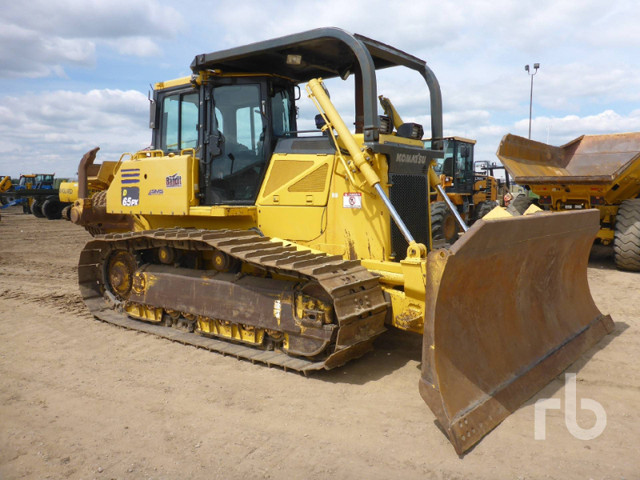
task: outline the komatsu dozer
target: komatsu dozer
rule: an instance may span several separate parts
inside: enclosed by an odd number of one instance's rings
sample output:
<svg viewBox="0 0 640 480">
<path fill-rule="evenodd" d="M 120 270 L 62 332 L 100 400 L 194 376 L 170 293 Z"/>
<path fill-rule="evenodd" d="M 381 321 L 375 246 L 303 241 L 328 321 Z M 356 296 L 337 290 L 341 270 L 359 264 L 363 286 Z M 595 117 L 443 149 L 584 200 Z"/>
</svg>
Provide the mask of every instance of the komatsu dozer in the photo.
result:
<svg viewBox="0 0 640 480">
<path fill-rule="evenodd" d="M 389 326 L 423 335 L 422 373 L 418 388 L 457 451 L 463 453 L 613 328 L 611 318 L 600 313 L 590 295 L 586 277 L 589 247 L 599 227 L 597 210 L 477 220 L 450 249 L 431 249 L 429 206 L 430 190 L 444 191 L 431 167 L 443 154 L 442 102 L 438 80 L 424 61 L 377 41 L 333 28 L 326 28 L 194 57 L 191 77 L 156 84 L 151 105 L 152 149 L 123 156 L 112 169 L 113 177 L 105 188 L 90 196 L 88 185 L 98 148 L 85 154 L 79 168 L 78 198 L 71 210 L 71 219 L 95 234 L 80 254 L 79 281 L 84 301 L 97 319 L 259 363 L 302 372 L 335 368 L 366 353 Z M 400 66 L 421 76 L 428 89 L 431 142 L 426 147 L 421 124 L 410 122 L 395 127 L 388 117 L 378 116 L 376 70 Z M 351 131 L 332 103 L 324 80 L 354 77 L 355 129 Z M 308 122 L 297 119 L 302 87 L 320 113 Z"/>
</svg>

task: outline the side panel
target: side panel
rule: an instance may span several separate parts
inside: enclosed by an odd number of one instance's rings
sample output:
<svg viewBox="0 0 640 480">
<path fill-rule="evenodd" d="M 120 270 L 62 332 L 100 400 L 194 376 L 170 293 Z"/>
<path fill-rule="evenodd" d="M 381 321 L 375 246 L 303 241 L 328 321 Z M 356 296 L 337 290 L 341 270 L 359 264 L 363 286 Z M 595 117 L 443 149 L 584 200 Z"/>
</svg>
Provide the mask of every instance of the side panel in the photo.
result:
<svg viewBox="0 0 640 480">
<path fill-rule="evenodd" d="M 327 227 L 326 207 L 329 194 L 330 183 L 336 157 L 331 154 L 296 154 L 279 153 L 273 155 L 258 198 L 258 227 L 265 235 L 278 237 L 297 242 L 310 242 L 322 236 Z"/>
<path fill-rule="evenodd" d="M 322 236 L 323 232 L 326 228 L 326 207 L 284 206 L 278 206 L 276 207 L 260 207 L 258 210 L 258 227 L 263 234 L 270 237 L 277 237 L 292 241 L 304 243 L 313 241 Z"/>
<path fill-rule="evenodd" d="M 197 159 L 187 155 L 154 157 L 123 162 L 108 190 L 107 197 L 107 212 L 119 214 L 168 215 L 188 215 L 189 206 L 197 204 L 196 196 L 198 185 L 197 170 Z"/>
<path fill-rule="evenodd" d="M 324 245 L 319 244 L 310 246 L 335 254 L 342 254 L 345 258 L 354 259 L 389 260 L 391 250 L 390 216 L 381 198 L 366 187 L 359 189 L 341 175 L 344 170 L 339 163 L 336 173 L 333 178 L 327 210 L 327 221 L 328 227 L 323 238 Z M 389 188 L 386 181 L 387 176 L 385 159 L 385 171 L 381 177 L 384 190 L 389 196 Z M 363 181 L 360 177 L 356 176 L 356 181 Z"/>
</svg>

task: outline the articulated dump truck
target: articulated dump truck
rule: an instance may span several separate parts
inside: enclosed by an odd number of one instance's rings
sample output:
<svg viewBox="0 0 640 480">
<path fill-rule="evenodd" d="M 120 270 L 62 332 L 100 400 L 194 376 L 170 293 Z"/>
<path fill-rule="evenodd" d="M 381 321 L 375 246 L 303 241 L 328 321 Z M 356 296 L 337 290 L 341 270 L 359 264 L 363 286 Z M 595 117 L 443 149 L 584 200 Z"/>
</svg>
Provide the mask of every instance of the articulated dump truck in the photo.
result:
<svg viewBox="0 0 640 480">
<path fill-rule="evenodd" d="M 450 249 L 433 249 L 430 236 L 429 191 L 443 189 L 431 166 L 444 155 L 441 93 L 437 78 L 423 60 L 371 39 L 330 27 L 194 57 L 191 77 L 156 84 L 151 105 L 152 149 L 123 156 L 116 164 L 95 164 L 97 147 L 81 159 L 77 198 L 70 218 L 94 234 L 79 256 L 79 285 L 88 309 L 100 320 L 267 365 L 306 373 L 340 366 L 366 353 L 390 326 L 423 335 L 422 372 L 418 389 L 459 454 L 467 450 L 613 328 L 611 318 L 599 312 L 587 285 L 587 252 L 599 227 L 596 210 L 478 220 Z M 378 115 L 376 70 L 399 66 L 424 78 L 430 101 L 424 112 L 430 120 L 431 141 L 425 146 L 422 124 L 404 123 L 398 126 Z M 323 79 L 345 78 L 354 75 L 355 127 L 352 133 L 332 103 Z M 297 119 L 302 87 L 320 113 L 306 123 Z M 108 186 L 91 194 L 88 186 L 91 175 L 110 180 Z"/>
<path fill-rule="evenodd" d="M 640 132 L 623 133 L 594 135 L 583 135 L 560 147 L 550 145 L 509 134 L 502 139 L 497 154 L 507 170 L 517 183 L 527 187 L 539 196 L 538 205 L 548 211 L 562 211 L 595 208 L 600 212 L 600 227 L 595 240 L 605 246 L 613 243 L 615 264 L 621 269 L 640 272 Z"/>
</svg>

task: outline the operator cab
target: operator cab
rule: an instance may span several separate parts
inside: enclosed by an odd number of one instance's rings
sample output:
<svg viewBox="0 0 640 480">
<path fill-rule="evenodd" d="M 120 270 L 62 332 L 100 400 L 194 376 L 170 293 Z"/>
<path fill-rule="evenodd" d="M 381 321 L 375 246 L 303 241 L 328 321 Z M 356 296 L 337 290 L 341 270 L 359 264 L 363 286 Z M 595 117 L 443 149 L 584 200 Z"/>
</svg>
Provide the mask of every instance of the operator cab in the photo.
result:
<svg viewBox="0 0 640 480">
<path fill-rule="evenodd" d="M 448 177 L 452 180 L 452 185 L 446 186 L 444 191 L 465 194 L 463 193 L 471 194 L 473 190 L 475 178 L 474 169 L 474 150 L 475 140 L 472 140 L 459 137 L 449 137 L 444 139 L 444 157 L 436 159 L 434 170 L 436 174 Z M 428 149 L 431 141 L 427 140 L 425 143 Z"/>
<path fill-rule="evenodd" d="M 35 176 L 20 175 L 19 185 L 26 188 L 28 184 L 33 185 Z"/>
<path fill-rule="evenodd" d="M 36 186 L 36 188 L 40 188 L 53 187 L 54 181 L 54 174 L 36 174 L 34 183 Z"/>
<path fill-rule="evenodd" d="M 442 156 L 442 116 L 440 91 L 435 77 L 424 61 L 374 40 L 327 27 L 222 51 L 196 55 L 191 65 L 193 76 L 161 84 L 156 87 L 151 108 L 152 148 L 162 150 L 165 155 L 179 154 L 186 149 L 193 149 L 198 162 L 198 205 L 255 205 L 272 153 L 333 154 L 336 150 L 327 137 L 308 138 L 297 129 L 296 118 L 295 93 L 299 86 L 313 79 L 354 78 L 355 135 L 362 135 L 364 146 L 377 154 L 389 156 L 389 175 L 401 174 L 420 177 L 421 189 L 426 189 L 425 171 L 430 159 Z M 419 142 L 390 142 L 387 130 L 382 127 L 378 114 L 375 71 L 397 66 L 409 67 L 424 78 L 431 96 L 430 109 L 432 145 L 427 149 Z M 401 176 L 393 180 L 396 195 L 405 198 L 400 192 Z M 410 133 L 410 138 L 422 138 L 421 134 Z M 415 156 L 417 163 L 403 160 Z M 426 191 L 422 208 L 426 212 Z M 407 124 L 412 132 L 417 124 Z M 399 128 L 397 138 L 403 137 Z"/>
<path fill-rule="evenodd" d="M 295 113 L 292 84 L 284 80 L 271 77 L 211 76 L 202 86 L 194 87 L 191 83 L 167 90 L 156 90 L 156 101 L 160 111 L 159 124 L 154 130 L 154 146 L 167 154 L 178 154 L 185 149 L 194 149 L 200 162 L 200 190 L 203 194 L 201 200 L 202 204 L 210 205 L 223 204 L 254 204 L 270 158 L 278 138 L 295 129 Z"/>
</svg>

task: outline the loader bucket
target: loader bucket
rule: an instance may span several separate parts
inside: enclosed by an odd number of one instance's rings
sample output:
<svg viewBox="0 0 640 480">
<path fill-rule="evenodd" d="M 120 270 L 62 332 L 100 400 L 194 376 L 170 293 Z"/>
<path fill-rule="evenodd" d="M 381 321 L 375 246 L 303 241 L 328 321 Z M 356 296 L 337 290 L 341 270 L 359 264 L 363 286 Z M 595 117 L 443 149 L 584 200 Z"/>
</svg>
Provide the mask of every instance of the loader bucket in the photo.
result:
<svg viewBox="0 0 640 480">
<path fill-rule="evenodd" d="M 587 265 L 590 248 L 599 226 L 598 210 L 577 211 L 478 221 L 448 250 L 437 250 L 429 253 L 426 316 L 423 341 L 422 374 L 418 389 L 459 454 L 469 449 L 512 412 L 564 370 L 584 352 L 613 330 L 612 318 L 601 314 L 591 296 L 587 280 Z"/>
</svg>

